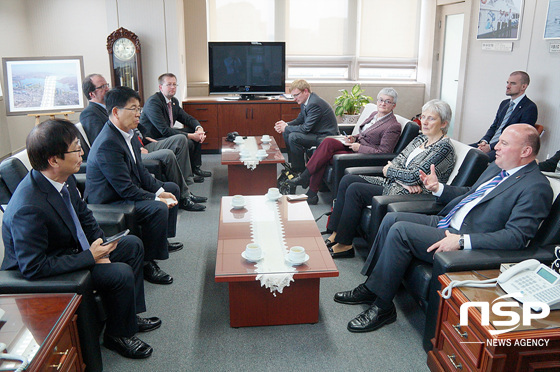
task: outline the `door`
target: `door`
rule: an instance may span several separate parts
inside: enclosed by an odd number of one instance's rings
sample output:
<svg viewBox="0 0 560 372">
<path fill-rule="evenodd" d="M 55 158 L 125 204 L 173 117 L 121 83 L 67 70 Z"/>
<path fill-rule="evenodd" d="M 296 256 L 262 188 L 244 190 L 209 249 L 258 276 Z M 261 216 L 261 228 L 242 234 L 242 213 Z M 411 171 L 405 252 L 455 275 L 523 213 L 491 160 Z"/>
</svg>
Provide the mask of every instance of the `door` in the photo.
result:
<svg viewBox="0 0 560 372">
<path fill-rule="evenodd" d="M 453 112 L 453 116 L 448 131 L 448 135 L 452 137 L 455 121 L 460 68 L 463 35 L 464 13 L 463 3 L 439 6 L 440 16 L 439 22 L 440 28 L 440 44 L 438 56 L 440 57 L 439 80 L 439 98 L 449 104 Z"/>
</svg>

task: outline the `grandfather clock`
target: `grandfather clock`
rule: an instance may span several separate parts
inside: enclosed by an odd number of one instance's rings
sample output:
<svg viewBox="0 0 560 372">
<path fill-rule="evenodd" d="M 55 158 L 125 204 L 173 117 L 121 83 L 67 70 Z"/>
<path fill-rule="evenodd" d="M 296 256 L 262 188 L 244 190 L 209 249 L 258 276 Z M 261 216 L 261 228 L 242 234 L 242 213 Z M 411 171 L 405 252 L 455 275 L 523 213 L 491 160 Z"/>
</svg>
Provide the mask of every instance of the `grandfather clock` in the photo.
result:
<svg viewBox="0 0 560 372">
<path fill-rule="evenodd" d="M 134 89 L 139 93 L 141 100 L 141 104 L 143 104 L 143 85 L 142 76 L 141 53 L 141 47 L 138 35 L 122 27 L 111 33 L 107 38 L 107 48 L 109 56 L 111 69 L 111 76 L 112 86 L 125 86 Z"/>
</svg>

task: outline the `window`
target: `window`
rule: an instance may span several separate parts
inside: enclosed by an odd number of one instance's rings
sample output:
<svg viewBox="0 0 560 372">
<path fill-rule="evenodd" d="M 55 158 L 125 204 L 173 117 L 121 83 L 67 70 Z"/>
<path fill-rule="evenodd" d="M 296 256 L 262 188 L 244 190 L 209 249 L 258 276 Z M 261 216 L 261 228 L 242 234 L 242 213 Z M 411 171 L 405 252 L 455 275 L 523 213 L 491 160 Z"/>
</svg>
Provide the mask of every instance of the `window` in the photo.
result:
<svg viewBox="0 0 560 372">
<path fill-rule="evenodd" d="M 420 1 L 413 0 L 207 0 L 209 21 L 208 41 L 286 41 L 287 79 L 303 78 L 319 80 L 416 80 L 420 10 Z"/>
</svg>

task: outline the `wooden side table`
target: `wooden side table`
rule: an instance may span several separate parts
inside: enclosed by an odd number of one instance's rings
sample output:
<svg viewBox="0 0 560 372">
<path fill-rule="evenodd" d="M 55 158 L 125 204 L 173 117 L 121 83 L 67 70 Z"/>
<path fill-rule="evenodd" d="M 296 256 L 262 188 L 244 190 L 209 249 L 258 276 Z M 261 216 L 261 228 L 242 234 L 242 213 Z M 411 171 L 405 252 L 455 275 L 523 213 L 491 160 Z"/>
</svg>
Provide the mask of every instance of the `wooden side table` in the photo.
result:
<svg viewBox="0 0 560 372">
<path fill-rule="evenodd" d="M 491 308 L 493 301 L 506 293 L 498 287 L 482 288 L 460 287 L 453 289 L 451 298 L 447 300 L 441 299 L 436 336 L 432 341 L 434 349 L 428 353 L 428 365 L 431 371 L 543 371 L 560 370 L 560 311 L 553 311 L 544 319 L 532 320 L 529 326 L 520 325 L 513 331 L 496 335 L 490 335 L 489 330 L 504 330 L 512 327 L 495 326 L 494 322 L 498 320 L 510 320 L 510 317 L 498 317 L 489 310 L 490 325 L 482 325 L 482 316 L 479 308 L 470 307 L 468 313 L 468 326 L 460 326 L 460 308 L 462 304 L 473 301 L 480 302 L 487 302 Z M 438 278 L 443 289 L 453 280 L 480 280 L 498 277 L 498 270 L 475 271 L 444 274 Z M 517 312 L 522 320 L 522 306 L 503 309 Z"/>
<path fill-rule="evenodd" d="M 0 327 L 0 342 L 7 344 L 7 353 L 27 356 L 30 364 L 25 371 L 84 371 L 85 367 L 83 362 L 76 323 L 77 319 L 76 312 L 81 301 L 81 295 L 73 294 L 34 294 L 30 295 L 0 295 L 0 306 L 5 312 Z M 3 360 L 0 363 L 0 368 L 11 368 L 16 369 L 21 363 Z"/>
</svg>

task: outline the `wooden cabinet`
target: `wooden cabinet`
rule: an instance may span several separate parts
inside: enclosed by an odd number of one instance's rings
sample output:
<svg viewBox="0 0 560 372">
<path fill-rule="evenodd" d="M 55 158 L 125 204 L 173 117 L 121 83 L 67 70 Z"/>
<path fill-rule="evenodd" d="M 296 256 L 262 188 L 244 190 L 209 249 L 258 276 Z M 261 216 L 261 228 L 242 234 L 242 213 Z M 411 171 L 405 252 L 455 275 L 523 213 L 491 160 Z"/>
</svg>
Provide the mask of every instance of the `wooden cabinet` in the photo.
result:
<svg viewBox="0 0 560 372">
<path fill-rule="evenodd" d="M 434 349 L 428 353 L 428 365 L 431 371 L 545 371 L 560 370 L 560 311 L 553 311 L 544 319 L 532 320 L 531 325 L 518 325 L 513 331 L 495 335 L 489 331 L 509 329 L 513 327 L 494 326 L 496 320 L 511 320 L 509 316 L 498 317 L 489 310 L 490 325 L 482 325 L 482 316 L 479 308 L 469 307 L 468 325 L 460 325 L 460 311 L 461 305 L 471 301 L 488 302 L 490 310 L 494 301 L 505 293 L 499 287 L 482 288 L 460 287 L 454 289 L 451 299 L 441 299 L 436 336 L 432 341 Z M 486 271 L 450 273 L 438 277 L 443 289 L 453 280 L 479 280 L 498 277 L 498 270 L 484 270 Z M 515 311 L 523 320 L 522 307 L 506 307 L 507 311 Z"/>
<path fill-rule="evenodd" d="M 220 98 L 201 97 L 189 99 L 183 102 L 183 109 L 198 120 L 207 132 L 207 140 L 203 145 L 203 150 L 219 150 L 221 138 L 226 136 L 230 132 L 236 131 L 243 135 L 249 135 L 254 136 L 266 134 L 273 135 L 279 147 L 286 148 L 282 135 L 273 130 L 275 122 L 279 120 L 290 121 L 296 118 L 300 111 L 300 106 L 293 101 L 284 100 L 240 101 L 231 101 Z"/>
<path fill-rule="evenodd" d="M 85 367 L 82 358 L 77 328 L 77 317 L 76 312 L 81 300 L 81 296 L 74 294 L 35 294 L 31 295 L 0 295 L 0 308 L 6 311 L 4 318 L 5 322 L 0 331 L 0 342 L 5 343 L 9 354 L 24 355 L 29 359 L 29 365 L 25 371 L 84 371 Z M 1 360 L 0 368 L 17 368 L 20 363 L 11 364 L 11 361 Z"/>
</svg>

